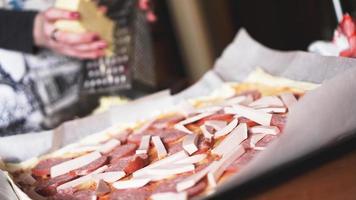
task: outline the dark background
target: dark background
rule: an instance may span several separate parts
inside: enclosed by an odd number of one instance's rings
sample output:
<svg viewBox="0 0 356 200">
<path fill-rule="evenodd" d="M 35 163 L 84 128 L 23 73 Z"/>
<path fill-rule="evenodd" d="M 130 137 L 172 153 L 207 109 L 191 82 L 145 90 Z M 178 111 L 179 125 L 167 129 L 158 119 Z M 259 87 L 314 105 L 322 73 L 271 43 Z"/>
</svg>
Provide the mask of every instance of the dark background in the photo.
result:
<svg viewBox="0 0 356 200">
<path fill-rule="evenodd" d="M 223 50 L 233 39 L 238 30 L 242 27 L 246 28 L 252 37 L 264 45 L 271 48 L 281 50 L 306 50 L 308 46 L 312 41 L 319 40 L 331 40 L 337 23 L 332 0 L 231 0 L 198 0 L 208 32 L 211 43 L 214 60 L 219 57 Z M 190 84 L 192 81 L 187 79 L 187 75 L 185 69 L 178 38 L 175 32 L 171 14 L 166 0 L 154 0 L 155 12 L 158 17 L 158 21 L 152 25 L 152 29 L 154 45 L 154 51 L 156 62 L 158 89 L 169 88 L 178 91 Z M 344 12 L 347 12 L 356 17 L 356 1 L 346 1 L 341 1 Z"/>
</svg>

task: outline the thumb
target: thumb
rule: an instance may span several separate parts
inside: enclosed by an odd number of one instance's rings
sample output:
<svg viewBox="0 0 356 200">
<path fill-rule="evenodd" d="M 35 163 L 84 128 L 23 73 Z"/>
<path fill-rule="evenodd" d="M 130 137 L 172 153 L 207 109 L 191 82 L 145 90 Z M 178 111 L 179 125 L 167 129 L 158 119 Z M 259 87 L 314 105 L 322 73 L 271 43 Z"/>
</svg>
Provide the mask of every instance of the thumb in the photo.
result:
<svg viewBox="0 0 356 200">
<path fill-rule="evenodd" d="M 44 12 L 44 16 L 46 20 L 50 21 L 54 21 L 62 19 L 72 20 L 76 20 L 80 19 L 80 14 L 77 12 L 69 11 L 61 9 L 54 8 L 50 8 L 45 11 Z"/>
</svg>

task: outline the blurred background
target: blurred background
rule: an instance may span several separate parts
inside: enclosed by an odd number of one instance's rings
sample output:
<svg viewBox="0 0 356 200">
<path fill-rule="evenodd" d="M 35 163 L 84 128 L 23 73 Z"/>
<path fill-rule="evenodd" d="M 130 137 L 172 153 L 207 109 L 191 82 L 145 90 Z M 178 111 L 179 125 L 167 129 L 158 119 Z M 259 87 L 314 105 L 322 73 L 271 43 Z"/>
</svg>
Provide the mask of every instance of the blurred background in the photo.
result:
<svg viewBox="0 0 356 200">
<path fill-rule="evenodd" d="M 253 38 L 268 47 L 281 50 L 306 50 L 311 41 L 320 40 L 331 40 L 337 24 L 334 8 L 331 0 L 266 0 L 262 1 L 254 0 L 155 0 L 154 9 L 158 20 L 151 26 L 153 41 L 156 73 L 158 89 L 171 88 L 175 93 L 200 78 L 206 71 L 212 67 L 215 59 L 219 57 L 224 49 L 233 39 L 238 30 L 242 27 L 246 28 Z M 344 11 L 356 17 L 356 1 L 345 1 L 340 1 Z"/>
</svg>

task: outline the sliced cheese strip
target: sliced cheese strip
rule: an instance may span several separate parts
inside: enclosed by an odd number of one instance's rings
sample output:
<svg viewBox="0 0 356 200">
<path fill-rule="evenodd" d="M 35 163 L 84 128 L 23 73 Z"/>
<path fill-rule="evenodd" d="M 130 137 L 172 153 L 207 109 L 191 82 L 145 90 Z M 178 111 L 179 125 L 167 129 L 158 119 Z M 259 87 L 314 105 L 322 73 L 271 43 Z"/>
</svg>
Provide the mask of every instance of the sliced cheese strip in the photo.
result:
<svg viewBox="0 0 356 200">
<path fill-rule="evenodd" d="M 145 174 L 146 175 L 142 175 L 136 178 L 145 179 L 149 179 L 154 182 L 155 181 L 160 181 L 166 179 L 171 178 L 175 176 L 175 174 L 161 175 Z"/>
<path fill-rule="evenodd" d="M 119 180 L 124 177 L 125 177 L 126 173 L 123 171 L 111 171 L 113 172 L 109 172 L 99 173 L 92 176 L 95 180 L 104 180 L 105 182 L 112 183 Z"/>
<path fill-rule="evenodd" d="M 276 96 L 265 96 L 249 104 L 250 107 L 258 108 L 265 107 L 273 107 L 271 106 L 283 107 L 284 105 L 282 101 Z"/>
<path fill-rule="evenodd" d="M 193 116 L 194 117 L 190 117 L 178 123 L 184 125 L 192 123 L 204 118 L 209 116 L 215 113 L 213 112 L 205 112 L 207 113 L 203 113 Z"/>
<path fill-rule="evenodd" d="M 192 187 L 198 183 L 201 179 L 205 177 L 210 170 L 215 166 L 211 164 L 202 170 L 188 177 L 177 183 L 176 188 L 177 191 L 180 192 L 181 192 L 187 189 Z"/>
<path fill-rule="evenodd" d="M 150 199 L 155 200 L 187 200 L 188 198 L 188 196 L 186 192 L 174 193 L 176 192 L 166 192 L 164 193 L 157 193 L 150 196 Z"/>
<path fill-rule="evenodd" d="M 214 138 L 218 138 L 222 136 L 224 136 L 228 134 L 236 127 L 238 123 L 238 119 L 236 118 L 234 118 L 229 124 L 222 129 L 216 132 L 215 131 Z"/>
<path fill-rule="evenodd" d="M 99 152 L 104 154 L 108 153 L 113 150 L 116 146 L 120 145 L 122 143 L 118 140 L 116 139 L 112 139 L 108 141 L 101 146 L 98 150 Z"/>
<path fill-rule="evenodd" d="M 284 107 L 269 107 L 265 108 L 259 108 L 255 110 L 261 111 L 267 113 L 286 113 L 287 111 L 288 110 Z"/>
<path fill-rule="evenodd" d="M 186 135 L 183 141 L 183 149 L 190 155 L 194 153 L 198 150 L 197 141 L 198 139 L 198 135 L 194 134 L 189 134 L 191 135 Z"/>
<path fill-rule="evenodd" d="M 96 186 L 96 191 L 95 189 L 96 195 L 101 196 L 102 196 L 111 192 L 111 188 L 110 187 L 105 181 L 101 180 L 100 180 Z"/>
<path fill-rule="evenodd" d="M 87 175 L 80 177 L 71 181 L 65 183 L 57 187 L 57 191 L 70 188 L 78 186 L 87 182 L 94 181 L 93 177 L 94 175 L 102 172 L 108 168 L 106 167 L 108 166 L 104 167 L 105 166 L 101 167 Z"/>
<path fill-rule="evenodd" d="M 193 134 L 193 132 L 191 131 L 182 124 L 178 123 L 174 125 L 174 128 L 178 130 L 189 134 Z"/>
<path fill-rule="evenodd" d="M 117 189 L 124 189 L 137 188 L 142 187 L 149 183 L 150 181 L 150 179 L 139 179 L 134 178 L 134 179 L 119 181 L 113 183 L 112 186 Z"/>
<path fill-rule="evenodd" d="M 221 130 L 222 129 L 227 126 L 227 122 L 226 121 L 216 120 L 208 120 L 210 121 L 206 121 L 205 124 L 207 126 L 209 126 L 213 128 L 217 131 Z"/>
<path fill-rule="evenodd" d="M 269 126 L 271 122 L 272 116 L 272 114 L 265 113 L 260 111 L 255 111 L 257 110 L 244 106 L 238 105 L 234 105 L 233 108 L 234 108 L 237 115 L 247 118 L 257 123 L 262 125 Z"/>
<path fill-rule="evenodd" d="M 198 163 L 204 160 L 207 156 L 206 154 L 198 154 L 196 155 L 190 156 L 190 157 L 179 160 L 174 163 L 176 164 L 193 164 Z"/>
<path fill-rule="evenodd" d="M 233 115 L 237 114 L 235 109 L 231 107 L 225 107 L 224 109 L 224 113 L 227 114 L 233 114 Z"/>
<path fill-rule="evenodd" d="M 176 153 L 161 160 L 159 160 L 139 170 L 135 171 L 132 175 L 135 177 L 137 177 L 145 175 L 148 172 L 145 170 L 152 168 L 161 166 L 172 163 L 176 162 L 177 160 L 181 160 L 189 157 L 185 151 L 181 151 L 177 153 Z"/>
<path fill-rule="evenodd" d="M 158 158 L 160 159 L 164 158 L 167 154 L 167 151 L 164 145 L 159 136 L 153 136 L 152 139 L 154 146 L 155 146 Z"/>
<path fill-rule="evenodd" d="M 162 166 L 155 168 L 147 169 L 147 174 L 155 176 L 159 176 L 161 175 L 165 176 L 178 174 L 186 172 L 193 171 L 195 168 L 196 167 L 192 164 L 168 164 L 170 165 Z"/>
<path fill-rule="evenodd" d="M 264 150 L 264 147 L 256 147 L 256 144 L 262 139 L 266 136 L 266 134 L 260 133 L 259 134 L 255 134 L 251 136 L 250 143 L 250 147 L 257 150 Z"/>
<path fill-rule="evenodd" d="M 235 146 L 231 152 L 226 152 L 226 154 L 218 161 L 214 161 L 212 169 L 209 171 L 208 176 L 208 180 L 209 184 L 213 187 L 216 187 L 218 181 L 225 171 L 234 161 L 245 153 L 244 147 L 241 145 L 236 146 L 238 147 Z"/>
<path fill-rule="evenodd" d="M 272 135 L 276 135 L 281 132 L 280 131 L 278 127 L 274 126 L 254 126 L 249 129 L 252 134 L 259 134 L 259 133 Z"/>
<path fill-rule="evenodd" d="M 291 93 L 283 93 L 285 94 L 281 94 L 280 96 L 284 104 L 288 109 L 289 110 L 290 110 L 292 106 L 296 103 L 297 103 L 297 100 L 295 96 Z"/>
<path fill-rule="evenodd" d="M 103 165 L 105 166 L 102 166 L 91 173 L 91 174 L 95 174 L 100 173 L 106 170 L 107 168 L 108 170 L 108 165 Z"/>
<path fill-rule="evenodd" d="M 86 165 L 92 162 L 101 157 L 101 154 L 98 152 L 93 152 L 79 157 L 59 164 L 52 167 L 51 167 L 50 171 L 51 177 L 55 177 L 69 172 L 75 169 L 77 169 Z"/>
<path fill-rule="evenodd" d="M 209 132 L 206 126 L 207 125 L 203 125 L 201 126 L 200 127 L 200 128 L 205 138 L 209 140 L 210 142 L 211 140 L 212 139 L 214 135 Z"/>
<path fill-rule="evenodd" d="M 184 126 L 186 125 L 197 121 L 213 114 L 215 112 L 205 112 L 207 113 L 203 113 L 193 116 L 194 117 L 190 117 L 174 125 L 175 129 L 191 134 L 194 132 L 192 132 Z"/>
<path fill-rule="evenodd" d="M 147 151 L 148 153 L 150 143 L 151 135 L 147 135 L 143 136 L 140 142 L 140 146 L 139 147 L 136 151 L 136 154 L 147 154 Z"/>
<path fill-rule="evenodd" d="M 230 152 L 233 148 L 241 144 L 241 142 L 248 138 L 247 131 L 247 127 L 246 123 L 241 123 L 227 136 L 225 137 L 223 141 L 216 146 L 211 152 L 214 154 L 221 156 L 223 156 L 226 152 Z"/>
</svg>

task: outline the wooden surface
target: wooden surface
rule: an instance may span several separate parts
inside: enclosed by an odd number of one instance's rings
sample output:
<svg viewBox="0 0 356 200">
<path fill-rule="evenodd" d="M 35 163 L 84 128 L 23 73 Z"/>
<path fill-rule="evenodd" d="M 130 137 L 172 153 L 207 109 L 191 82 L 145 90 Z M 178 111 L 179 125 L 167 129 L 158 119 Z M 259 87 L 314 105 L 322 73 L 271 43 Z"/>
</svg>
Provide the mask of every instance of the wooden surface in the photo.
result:
<svg viewBox="0 0 356 200">
<path fill-rule="evenodd" d="M 252 199 L 257 200 L 323 200 L 356 200 L 356 148 L 354 150 L 334 160 L 328 162 L 305 173 L 279 185 L 261 193 L 253 197 Z"/>
</svg>

